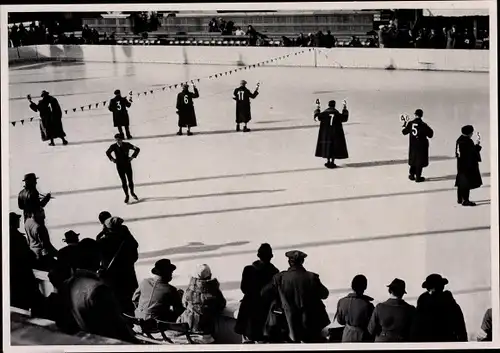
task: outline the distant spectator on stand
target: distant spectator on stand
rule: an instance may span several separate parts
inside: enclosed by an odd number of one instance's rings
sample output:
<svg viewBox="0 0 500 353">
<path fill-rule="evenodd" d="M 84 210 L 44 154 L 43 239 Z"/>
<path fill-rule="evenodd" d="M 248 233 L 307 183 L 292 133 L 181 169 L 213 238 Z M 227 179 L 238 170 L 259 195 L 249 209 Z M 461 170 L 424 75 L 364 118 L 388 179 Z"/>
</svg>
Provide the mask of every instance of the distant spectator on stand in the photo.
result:
<svg viewBox="0 0 500 353">
<path fill-rule="evenodd" d="M 372 315 L 368 326 L 368 330 L 371 336 L 375 338 L 375 342 L 409 342 L 411 326 L 414 318 L 415 311 L 415 307 L 409 304 L 401 298 L 406 294 L 405 287 L 405 283 L 403 280 L 396 278 L 388 285 L 390 296 L 388 300 L 376 306 Z"/>
<path fill-rule="evenodd" d="M 140 283 L 139 287 L 134 294 L 132 300 L 135 306 L 135 317 L 146 320 L 152 318 L 158 320 L 170 322 L 175 322 L 183 311 L 181 292 L 169 283 L 172 281 L 172 275 L 176 268 L 169 259 L 161 259 L 156 262 L 154 267 L 151 271 L 154 277 L 145 279 Z"/>
<path fill-rule="evenodd" d="M 190 281 L 182 299 L 182 304 L 186 309 L 182 314 L 177 321 L 180 323 L 188 323 L 191 331 L 195 334 L 201 336 L 201 343 L 210 343 L 214 342 L 213 335 L 215 332 L 215 322 L 226 305 L 226 301 L 220 289 L 220 285 L 217 279 L 212 277 L 212 273 L 208 265 L 204 264 L 197 268 L 196 272 Z"/>
<path fill-rule="evenodd" d="M 224 33 L 224 32 L 226 28 L 226 24 L 227 24 L 225 20 L 221 17 L 219 17 L 218 22 L 218 26 L 219 32 Z"/>
<path fill-rule="evenodd" d="M 324 35 L 322 31 L 321 30 L 317 32 L 315 36 L 315 47 L 324 47 Z"/>
<path fill-rule="evenodd" d="M 285 36 L 282 36 L 281 38 L 281 42 L 282 46 L 286 47 L 290 47 L 293 46 L 293 40 L 292 40 L 289 38 Z"/>
<path fill-rule="evenodd" d="M 464 48 L 467 49 L 475 49 L 476 43 L 476 39 L 472 31 L 468 31 L 470 30 L 466 28 L 464 34 Z"/>
<path fill-rule="evenodd" d="M 243 335 L 243 343 L 252 343 L 264 341 L 263 332 L 263 328 L 266 321 L 270 306 L 270 302 L 266 301 L 261 295 L 261 291 L 270 284 L 273 278 L 279 271 L 271 262 L 273 255 L 271 246 L 265 242 L 259 248 L 257 254 L 259 260 L 255 261 L 251 265 L 244 267 L 240 288 L 244 295 L 239 308 L 238 315 L 235 327 L 235 332 Z"/>
<path fill-rule="evenodd" d="M 311 47 L 317 46 L 316 45 L 316 39 L 314 34 L 313 33 L 309 33 L 307 38 L 307 42 L 306 46 Z"/>
<path fill-rule="evenodd" d="M 234 22 L 232 21 L 228 21 L 225 26 L 223 31 L 221 32 L 223 36 L 224 35 L 232 35 L 234 30 Z"/>
<path fill-rule="evenodd" d="M 327 48 L 331 48 L 335 47 L 335 41 L 336 41 L 334 36 L 332 35 L 330 30 L 327 30 L 327 34 L 324 37 L 324 46 Z"/>
<path fill-rule="evenodd" d="M 244 36 L 245 34 L 245 32 L 240 28 L 242 27 L 237 26 L 239 27 L 236 27 L 235 35 L 238 36 Z"/>
<path fill-rule="evenodd" d="M 303 47 L 307 45 L 307 39 L 304 35 L 303 33 L 300 33 L 298 37 L 295 41 L 297 47 Z"/>
<path fill-rule="evenodd" d="M 367 47 L 374 48 L 378 47 L 378 38 L 376 34 L 372 34 L 367 40 Z"/>
<path fill-rule="evenodd" d="M 219 32 L 218 24 L 216 18 L 212 18 L 209 23 L 208 26 L 209 33 L 210 32 Z"/>
<path fill-rule="evenodd" d="M 435 29 L 431 29 L 430 34 L 428 40 L 428 48 L 435 49 L 439 49 L 441 45 L 441 40 Z"/>
<path fill-rule="evenodd" d="M 88 25 L 86 25 L 88 24 L 84 25 L 82 32 L 82 37 L 85 42 L 85 44 L 90 44 L 91 42 L 91 37 L 92 33 Z"/>
<path fill-rule="evenodd" d="M 49 271 L 55 265 L 55 258 L 58 253 L 57 249 L 51 243 L 48 230 L 45 225 L 45 215 L 43 209 L 41 209 L 31 214 L 25 223 L 25 229 L 28 242 L 31 251 L 35 254 L 36 260 L 35 268 L 44 271 Z"/>
<path fill-rule="evenodd" d="M 356 36 L 352 36 L 350 41 L 348 45 L 350 47 L 362 47 L 362 43 L 360 41 Z"/>
<path fill-rule="evenodd" d="M 21 216 L 11 211 L 9 217 L 9 243 L 10 251 L 9 255 L 10 283 L 10 306 L 26 310 L 34 309 L 38 307 L 42 299 L 42 295 L 39 290 L 37 281 L 34 275 L 33 270 L 36 259 L 35 255 L 31 250 L 24 235 L 19 230 Z"/>
<path fill-rule="evenodd" d="M 461 308 L 455 300 L 451 292 L 443 290 L 445 286 L 449 281 L 438 274 L 430 274 L 422 285 L 427 291 L 418 298 L 415 317 L 412 327 L 410 338 L 411 342 L 466 342 L 468 338 L 463 314 Z"/>
<path fill-rule="evenodd" d="M 297 250 L 285 253 L 290 267 L 274 276 L 270 286 L 266 287 L 262 294 L 264 298 L 272 298 L 274 302 L 271 307 L 265 329 L 265 335 L 273 340 L 272 334 L 277 331 L 273 324 L 281 322 L 286 325 L 285 329 L 288 337 L 287 341 L 295 343 L 317 343 L 325 341 L 322 335 L 322 331 L 330 322 L 323 300 L 328 299 L 329 291 L 321 282 L 318 274 L 306 270 L 303 265 L 307 254 Z M 276 315 L 283 316 L 285 320 L 277 320 Z"/>
<path fill-rule="evenodd" d="M 484 341 L 491 342 L 492 340 L 492 308 L 490 308 L 485 312 L 481 326 L 481 331 L 478 336 L 478 341 Z"/>
<path fill-rule="evenodd" d="M 249 25 L 247 29 L 246 35 L 249 36 L 249 45 L 251 46 L 255 46 L 257 43 L 257 39 L 259 38 L 259 34 L 254 28 L 252 25 Z"/>
<path fill-rule="evenodd" d="M 458 35 L 457 30 L 455 25 L 453 25 L 451 29 L 447 31 L 447 43 L 446 48 L 449 49 L 456 49 L 458 42 Z"/>
</svg>

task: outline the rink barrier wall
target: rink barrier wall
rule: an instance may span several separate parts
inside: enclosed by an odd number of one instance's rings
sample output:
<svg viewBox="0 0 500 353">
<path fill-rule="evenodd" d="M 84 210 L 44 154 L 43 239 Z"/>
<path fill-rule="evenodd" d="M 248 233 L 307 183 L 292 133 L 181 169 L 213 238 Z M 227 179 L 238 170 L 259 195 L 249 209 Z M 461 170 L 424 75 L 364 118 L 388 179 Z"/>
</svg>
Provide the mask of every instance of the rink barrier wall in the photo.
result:
<svg viewBox="0 0 500 353">
<path fill-rule="evenodd" d="M 9 48 L 9 63 L 47 61 L 71 61 L 121 63 L 142 63 L 212 65 L 243 66 L 250 65 L 291 54 L 288 58 L 281 59 L 265 64 L 265 66 L 286 67 L 354 68 L 364 69 L 447 71 L 489 72 L 489 58 L 490 54 L 488 50 L 444 50 L 422 49 L 345 48 L 334 48 L 330 49 L 318 48 L 311 50 L 307 48 L 275 47 L 226 47 L 192 46 L 96 45 L 40 45 L 15 48 Z"/>
</svg>

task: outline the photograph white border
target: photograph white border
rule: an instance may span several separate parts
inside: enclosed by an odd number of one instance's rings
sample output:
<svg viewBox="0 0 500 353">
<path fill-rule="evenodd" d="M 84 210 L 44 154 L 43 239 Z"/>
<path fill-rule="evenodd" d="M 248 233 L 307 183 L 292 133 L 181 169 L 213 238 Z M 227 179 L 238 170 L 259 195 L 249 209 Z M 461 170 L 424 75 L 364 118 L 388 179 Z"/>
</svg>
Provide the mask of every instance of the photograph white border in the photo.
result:
<svg viewBox="0 0 500 353">
<path fill-rule="evenodd" d="M 295 349 L 306 350 L 343 350 L 418 349 L 471 349 L 500 347 L 499 270 L 500 265 L 499 248 L 500 243 L 498 217 L 499 213 L 498 192 L 498 123 L 497 80 L 498 70 L 497 47 L 497 2 L 493 0 L 489 1 L 395 2 L 352 2 L 330 3 L 315 2 L 289 3 L 202 3 L 176 4 L 103 4 L 45 5 L 9 5 L 1 7 L 1 92 L 1 104 L 2 188 L 2 218 L 3 292 L 3 347 L 5 352 L 122 352 L 197 351 L 256 351 L 264 350 L 287 351 Z M 6 29 L 8 12 L 44 12 L 63 11 L 67 12 L 88 11 L 143 11 L 152 10 L 156 11 L 231 10 L 295 10 L 299 11 L 316 10 L 402 9 L 415 9 L 413 8 L 436 9 L 467 9 L 488 8 L 490 17 L 490 101 L 491 171 L 491 249 L 491 293 L 493 320 L 493 342 L 441 343 L 409 344 L 375 343 L 350 344 L 330 343 L 332 344 L 267 345 L 200 345 L 132 346 L 10 346 L 9 270 L 8 211 L 10 207 L 9 202 L 9 134 L 8 51 L 7 45 L 8 35 Z"/>
</svg>

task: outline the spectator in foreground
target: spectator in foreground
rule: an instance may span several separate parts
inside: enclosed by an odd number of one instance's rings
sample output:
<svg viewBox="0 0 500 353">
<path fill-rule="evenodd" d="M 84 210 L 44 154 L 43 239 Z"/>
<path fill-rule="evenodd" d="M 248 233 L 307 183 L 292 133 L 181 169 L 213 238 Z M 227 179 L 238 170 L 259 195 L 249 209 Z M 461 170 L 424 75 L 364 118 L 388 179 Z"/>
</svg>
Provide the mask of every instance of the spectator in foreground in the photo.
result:
<svg viewBox="0 0 500 353">
<path fill-rule="evenodd" d="M 38 284 L 33 272 L 33 268 L 36 259 L 34 254 L 30 249 L 24 235 L 19 230 L 21 216 L 11 211 L 9 217 L 9 235 L 10 239 L 9 243 L 10 251 L 9 257 L 10 265 L 10 306 L 26 310 L 35 309 L 40 303 L 42 296 L 38 288 Z"/>
<path fill-rule="evenodd" d="M 220 285 L 217 279 L 212 277 L 212 272 L 208 265 L 204 264 L 198 267 L 196 272 L 191 279 L 182 299 L 182 304 L 186 309 L 177 320 L 180 323 L 188 323 L 191 331 L 197 335 L 201 336 L 201 343 L 213 343 L 213 336 L 215 332 L 215 322 L 226 305 L 226 301 L 220 289 Z"/>
<path fill-rule="evenodd" d="M 481 326 L 481 331 L 479 335 L 478 336 L 478 341 L 486 341 L 491 342 L 492 340 L 492 308 L 490 308 L 485 312 Z"/>
<path fill-rule="evenodd" d="M 396 278 L 388 286 L 390 297 L 387 301 L 381 303 L 376 306 L 372 315 L 368 326 L 368 330 L 371 336 L 375 338 L 375 342 L 409 342 L 411 326 L 413 321 L 415 311 L 415 307 L 403 300 L 404 293 L 406 294 L 404 281 L 400 279 Z"/>
<path fill-rule="evenodd" d="M 444 290 L 446 284 L 448 284 L 448 280 L 437 274 L 430 274 L 421 287 L 427 290 L 418 298 L 415 317 L 412 327 L 410 338 L 412 342 L 467 342 L 467 333 L 463 314 L 461 308 L 455 300 L 451 292 Z"/>
<path fill-rule="evenodd" d="M 35 268 L 44 271 L 48 271 L 55 265 L 55 257 L 57 257 L 58 252 L 51 242 L 48 230 L 45 225 L 45 215 L 42 208 L 40 210 L 31 214 L 30 218 L 27 219 L 25 223 L 25 229 L 28 242 L 31 251 L 35 254 L 36 260 Z"/>
<path fill-rule="evenodd" d="M 350 41 L 348 45 L 350 47 L 362 47 L 362 44 L 358 37 L 354 36 L 352 36 Z"/>
<path fill-rule="evenodd" d="M 119 304 L 113 292 L 98 276 L 96 272 L 99 268 L 100 260 L 98 244 L 95 240 L 88 238 L 83 240 L 78 244 L 82 254 L 71 277 L 61 285 L 58 291 L 59 301 L 62 309 L 58 324 L 64 331 L 83 331 L 132 343 L 136 343 L 135 335 L 124 320 Z"/>
<path fill-rule="evenodd" d="M 274 299 L 275 303 L 279 303 L 280 307 L 271 308 L 265 330 L 265 334 L 273 340 L 272 334 L 277 331 L 271 325 L 277 320 L 272 317 L 276 315 L 284 316 L 287 327 L 285 328 L 288 333 L 288 340 L 294 343 L 317 343 L 325 341 L 322 335 L 322 330 L 331 323 L 322 300 L 327 299 L 329 294 L 328 290 L 321 282 L 318 274 L 306 270 L 303 265 L 307 254 L 297 250 L 286 252 L 285 256 L 288 257 L 289 269 L 281 272 L 274 276 L 271 285 L 263 290 L 263 296 Z M 281 310 L 283 314 L 278 314 Z M 278 322 L 281 320 L 277 318 Z"/>
<path fill-rule="evenodd" d="M 457 30 L 455 25 L 453 25 L 451 29 L 447 31 L 446 35 L 447 39 L 447 42 L 446 49 L 455 49 L 457 48 L 458 40 L 458 35 Z"/>
<path fill-rule="evenodd" d="M 107 211 L 103 211 L 99 213 L 98 219 L 102 226 L 102 228 L 101 232 L 97 235 L 96 240 L 98 241 L 104 236 L 107 231 L 107 229 L 104 224 L 106 220 L 112 217 L 110 213 Z"/>
<path fill-rule="evenodd" d="M 128 314 L 133 315 L 135 308 L 132 302 L 132 296 L 138 287 L 138 283 L 135 270 L 135 263 L 138 259 L 138 244 L 128 228 L 123 223 L 123 219 L 116 217 L 112 217 L 107 219 L 104 224 L 107 230 L 98 242 L 102 258 L 100 273 L 102 278 L 114 291 L 123 312 Z"/>
<path fill-rule="evenodd" d="M 154 267 L 151 271 L 154 277 L 145 279 L 141 282 L 132 299 L 136 308 L 135 313 L 135 317 L 147 320 L 151 318 L 163 321 L 171 322 L 175 322 L 180 315 L 184 310 L 181 295 L 177 288 L 169 284 L 172 279 L 172 275 L 176 267 L 169 259 L 161 259 L 156 262 Z"/>
<path fill-rule="evenodd" d="M 336 318 L 340 325 L 345 326 L 343 331 L 342 342 L 369 342 L 373 340 L 368 331 L 368 325 L 374 309 L 372 302 L 374 299 L 364 294 L 367 288 L 367 278 L 363 275 L 356 275 L 353 279 L 351 285 L 353 292 L 349 294 L 345 297 L 339 300 L 337 307 Z"/>
<path fill-rule="evenodd" d="M 263 329 L 271 304 L 260 295 L 263 288 L 270 284 L 273 278 L 279 271 L 271 262 L 273 255 L 272 249 L 269 244 L 265 243 L 259 247 L 257 254 L 259 260 L 255 261 L 250 265 L 244 268 L 240 288 L 244 295 L 239 308 L 238 315 L 235 327 L 235 332 L 243 335 L 243 343 L 250 343 L 261 342 L 264 340 L 263 333 Z"/>
<path fill-rule="evenodd" d="M 331 48 L 335 47 L 336 38 L 332 35 L 330 30 L 327 30 L 327 34 L 325 35 L 323 39 L 324 41 L 324 46 L 327 48 Z"/>
<path fill-rule="evenodd" d="M 79 247 L 77 246 L 79 242 L 79 233 L 74 232 L 73 230 L 70 230 L 65 233 L 65 239 L 62 240 L 68 244 L 59 250 L 57 257 L 60 265 L 70 268 L 74 267 L 73 262 L 78 261 L 79 253 Z"/>
</svg>

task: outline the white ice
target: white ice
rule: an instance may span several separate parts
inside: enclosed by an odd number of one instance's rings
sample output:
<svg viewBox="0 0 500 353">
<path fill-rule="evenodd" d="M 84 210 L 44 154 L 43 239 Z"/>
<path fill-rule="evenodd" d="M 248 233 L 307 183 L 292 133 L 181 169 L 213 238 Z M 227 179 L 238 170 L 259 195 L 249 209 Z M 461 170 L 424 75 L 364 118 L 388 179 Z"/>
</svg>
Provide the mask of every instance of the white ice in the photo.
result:
<svg viewBox="0 0 500 353">
<path fill-rule="evenodd" d="M 50 147 L 40 141 L 38 122 L 10 125 L 10 192 L 12 209 L 17 210 L 17 197 L 25 172 L 36 172 L 41 193 L 51 191 L 55 197 L 45 209 L 53 243 L 60 248 L 64 232 L 71 229 L 93 239 L 99 231 L 98 214 L 102 209 L 124 218 L 140 244 L 140 259 L 136 267 L 140 279 L 148 276 L 155 261 L 163 257 L 169 258 L 177 265 L 173 285 L 184 287 L 197 264 L 208 263 L 221 283 L 229 307 L 236 308 L 242 295 L 239 286 L 243 267 L 256 259 L 256 251 L 261 243 L 268 242 L 274 247 L 274 262 L 281 270 L 286 268 L 285 250 L 299 249 L 307 253 L 306 268 L 318 273 L 331 293 L 326 306 L 332 318 L 339 298 L 347 293 L 353 276 L 361 272 L 369 278 L 368 294 L 381 301 L 388 297 L 386 285 L 396 276 L 407 281 L 407 300 L 413 304 L 423 291 L 421 284 L 428 274 L 438 272 L 450 280 L 449 288 L 463 309 L 470 335 L 478 330 L 485 310 L 490 306 L 490 220 L 489 79 L 487 74 L 302 68 L 257 68 L 198 83 L 201 97 L 195 103 L 199 126 L 192 137 L 176 136 L 175 98 L 178 88 L 135 97 L 130 113 L 133 142 L 142 149 L 134 165 L 136 191 L 143 202 L 126 206 L 114 164 L 104 154 L 115 132 L 108 107 L 95 109 L 95 103 L 110 100 L 114 89 L 138 92 L 226 71 L 232 67 L 146 64 L 37 64 L 10 70 L 10 121 L 32 117 L 25 96 L 29 93 L 37 97 L 44 88 L 58 98 L 63 109 L 79 108 L 63 118 L 70 145 Z M 329 99 L 348 100 L 350 118 L 345 127 L 350 159 L 337 163 L 343 167 L 332 171 L 323 167 L 324 161 L 314 156 L 318 128 L 312 117 L 315 99 L 320 98 L 324 108 Z M 466 208 L 456 204 L 454 147 L 461 125 L 472 124 L 482 134 L 484 187 L 472 192 L 472 200 L 481 201 L 477 208 Z M 403 111 L 411 115 L 416 108 L 424 109 L 424 118 L 436 132 L 430 146 L 431 164 L 423 173 L 430 181 L 418 185 L 407 179 L 407 159 L 408 138 L 401 135 L 399 117 Z M 261 80 L 261 95 L 252 102 L 252 133 L 234 133 L 235 108 L 231 93 L 243 77 L 251 89 Z"/>
</svg>

